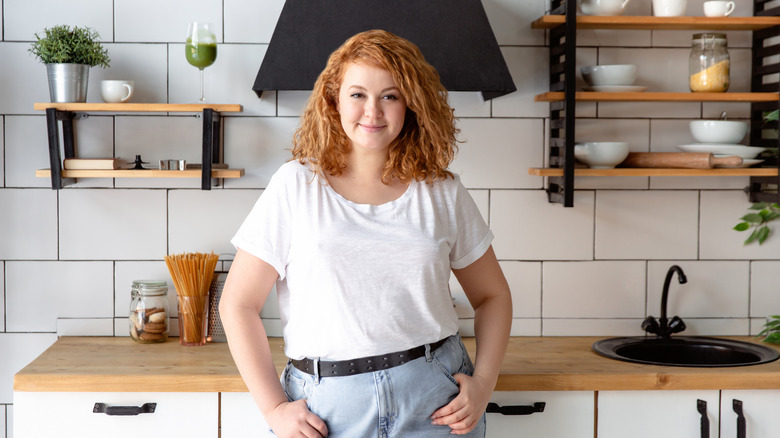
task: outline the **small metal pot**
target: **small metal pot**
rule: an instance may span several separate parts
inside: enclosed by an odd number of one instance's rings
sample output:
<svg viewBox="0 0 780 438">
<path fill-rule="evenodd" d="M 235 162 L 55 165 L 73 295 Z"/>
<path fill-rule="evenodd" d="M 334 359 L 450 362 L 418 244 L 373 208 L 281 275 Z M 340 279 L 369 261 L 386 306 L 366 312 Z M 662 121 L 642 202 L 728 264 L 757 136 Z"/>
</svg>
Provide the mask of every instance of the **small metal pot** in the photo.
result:
<svg viewBox="0 0 780 438">
<path fill-rule="evenodd" d="M 51 102 L 59 103 L 74 102 L 86 102 L 89 73 L 90 66 L 85 64 L 46 64 Z"/>
</svg>

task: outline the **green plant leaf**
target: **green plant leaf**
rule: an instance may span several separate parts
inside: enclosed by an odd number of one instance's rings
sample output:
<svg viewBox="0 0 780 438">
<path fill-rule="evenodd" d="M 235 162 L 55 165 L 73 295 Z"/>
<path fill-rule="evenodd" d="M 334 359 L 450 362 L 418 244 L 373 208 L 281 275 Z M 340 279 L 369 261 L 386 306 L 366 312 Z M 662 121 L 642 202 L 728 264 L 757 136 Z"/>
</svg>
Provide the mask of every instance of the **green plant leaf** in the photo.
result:
<svg viewBox="0 0 780 438">
<path fill-rule="evenodd" d="M 780 344 L 780 333 L 776 332 L 773 332 L 764 338 L 763 341 L 769 343 L 776 344 Z"/>
<path fill-rule="evenodd" d="M 757 238 L 759 243 L 759 245 L 763 244 L 769 236 L 770 234 L 770 230 L 767 226 L 763 226 L 758 229 L 758 234 Z"/>
<path fill-rule="evenodd" d="M 755 241 L 758 237 L 758 229 L 755 229 L 748 238 L 748 239 L 745 240 L 744 244 L 747 245 Z"/>
<path fill-rule="evenodd" d="M 748 213 L 741 218 L 741 220 L 751 223 L 758 224 L 762 223 L 764 221 L 763 217 L 759 214 L 755 213 Z"/>
<path fill-rule="evenodd" d="M 780 110 L 775 109 L 769 112 L 765 112 L 763 116 L 765 122 L 766 121 L 777 121 L 780 117 Z"/>
<path fill-rule="evenodd" d="M 768 204 L 769 203 L 763 202 L 753 203 L 749 208 L 751 210 L 762 210 L 766 208 L 767 208 Z"/>
<path fill-rule="evenodd" d="M 749 229 L 750 227 L 750 225 L 746 222 L 741 222 L 732 228 L 737 231 L 745 231 Z"/>
</svg>

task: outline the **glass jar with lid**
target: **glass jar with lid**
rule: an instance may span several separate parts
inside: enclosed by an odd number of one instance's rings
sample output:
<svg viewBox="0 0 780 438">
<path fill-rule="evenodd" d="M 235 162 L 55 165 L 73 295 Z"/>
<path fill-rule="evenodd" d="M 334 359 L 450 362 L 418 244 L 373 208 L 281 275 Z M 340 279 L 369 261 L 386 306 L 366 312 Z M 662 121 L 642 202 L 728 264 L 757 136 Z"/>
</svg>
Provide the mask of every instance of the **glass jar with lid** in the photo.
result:
<svg viewBox="0 0 780 438">
<path fill-rule="evenodd" d="M 730 59 L 727 46 L 727 35 L 722 33 L 701 33 L 693 35 L 691 51 L 689 61 L 689 84 L 691 92 L 724 92 L 728 90 L 730 82 Z"/>
<path fill-rule="evenodd" d="M 131 299 L 129 317 L 129 324 L 130 336 L 136 341 L 142 343 L 155 343 L 167 341 L 169 332 L 169 319 L 167 294 L 168 289 L 166 280 L 136 280 L 132 282 L 131 293 Z"/>
</svg>

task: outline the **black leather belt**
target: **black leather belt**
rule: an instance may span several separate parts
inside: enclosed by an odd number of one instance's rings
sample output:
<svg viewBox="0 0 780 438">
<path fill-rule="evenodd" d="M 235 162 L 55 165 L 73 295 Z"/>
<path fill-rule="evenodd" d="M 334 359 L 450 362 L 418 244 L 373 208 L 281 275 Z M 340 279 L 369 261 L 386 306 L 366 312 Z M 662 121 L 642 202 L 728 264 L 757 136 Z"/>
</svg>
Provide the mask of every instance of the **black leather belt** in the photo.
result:
<svg viewBox="0 0 780 438">
<path fill-rule="evenodd" d="M 353 375 L 386 369 L 401 365 L 425 355 L 425 344 L 408 350 L 374 356 L 364 357 L 355 359 L 338 361 L 319 361 L 319 377 L 325 377 L 342 376 Z M 300 360 L 291 360 L 292 365 L 299 370 L 312 375 L 315 374 L 314 365 L 315 361 L 309 358 Z M 448 338 L 445 338 L 435 343 L 430 344 L 430 351 L 433 352 L 444 344 Z"/>
</svg>

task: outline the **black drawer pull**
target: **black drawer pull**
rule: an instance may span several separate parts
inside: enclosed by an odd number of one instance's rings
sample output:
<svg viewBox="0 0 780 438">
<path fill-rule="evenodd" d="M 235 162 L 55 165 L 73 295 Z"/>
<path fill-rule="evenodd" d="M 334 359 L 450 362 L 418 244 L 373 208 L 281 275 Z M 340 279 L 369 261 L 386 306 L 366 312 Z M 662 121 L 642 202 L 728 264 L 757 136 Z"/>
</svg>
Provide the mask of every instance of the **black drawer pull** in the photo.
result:
<svg viewBox="0 0 780 438">
<path fill-rule="evenodd" d="M 543 412 L 546 405 L 546 402 L 535 402 L 532 406 L 524 405 L 508 406 L 500 406 L 495 403 L 488 403 L 486 410 L 487 413 L 498 413 L 502 415 L 529 415 L 535 413 L 539 413 Z"/>
<path fill-rule="evenodd" d="M 746 438 L 746 419 L 743 413 L 743 402 L 737 399 L 733 399 L 733 409 L 737 416 L 737 438 Z"/>
<path fill-rule="evenodd" d="M 707 413 L 707 402 L 699 399 L 697 402 L 697 411 L 701 414 L 700 425 L 700 434 L 701 438 L 709 438 L 710 436 L 709 421 Z"/>
<path fill-rule="evenodd" d="M 103 413 L 112 416 L 133 416 L 146 413 L 154 413 L 156 408 L 156 403 L 146 403 L 139 407 L 135 406 L 109 406 L 104 403 L 95 403 L 93 409 L 93 413 Z"/>
</svg>

